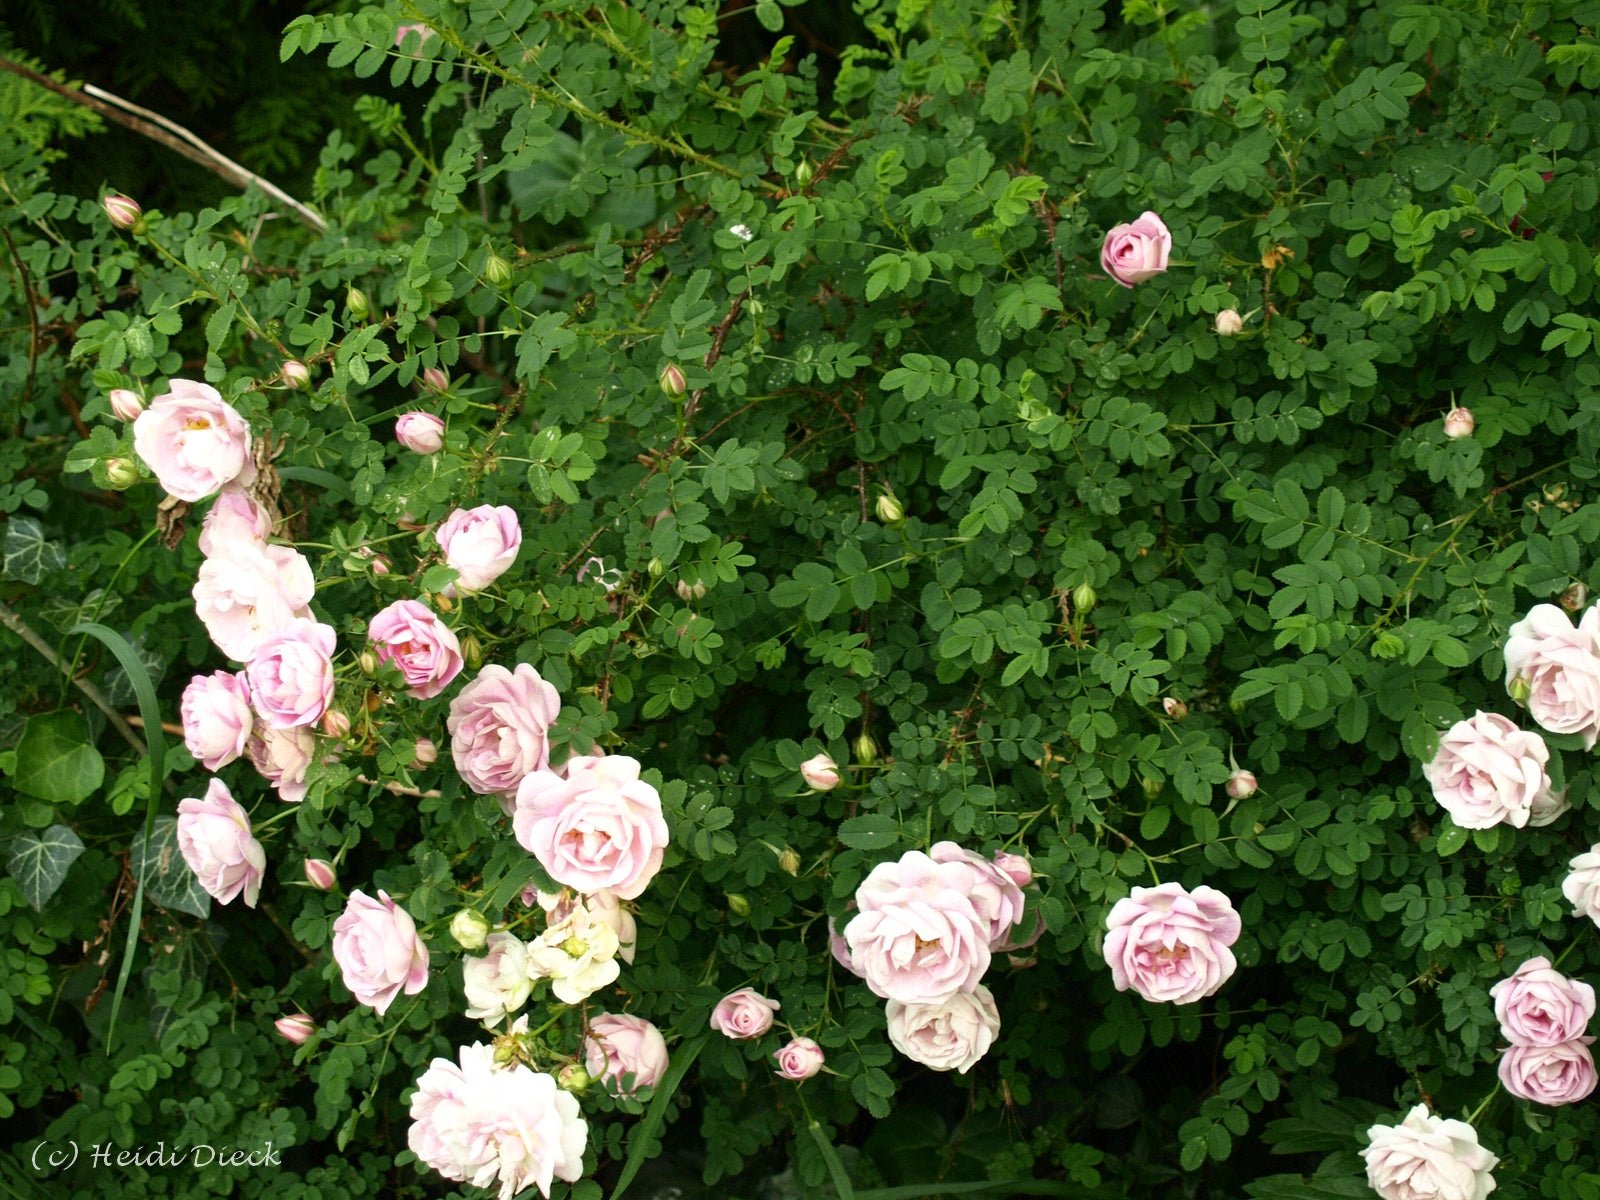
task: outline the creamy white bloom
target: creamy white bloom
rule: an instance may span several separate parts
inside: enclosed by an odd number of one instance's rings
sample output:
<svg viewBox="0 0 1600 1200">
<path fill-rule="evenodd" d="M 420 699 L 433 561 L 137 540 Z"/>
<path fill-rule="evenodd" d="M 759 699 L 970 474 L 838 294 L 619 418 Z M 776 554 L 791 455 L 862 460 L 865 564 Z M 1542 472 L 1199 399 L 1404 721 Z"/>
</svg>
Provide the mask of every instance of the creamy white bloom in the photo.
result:
<svg viewBox="0 0 1600 1200">
<path fill-rule="evenodd" d="M 939 1003 L 907 1005 L 890 999 L 886 1006 L 887 1029 L 890 1042 L 906 1057 L 939 1071 L 955 1070 L 964 1074 L 987 1053 L 1000 1029 L 1000 1016 L 992 994 L 981 984 L 971 993 L 958 993 Z"/>
<path fill-rule="evenodd" d="M 621 971 L 616 959 L 620 947 L 616 932 L 608 922 L 579 903 L 561 920 L 552 924 L 528 948 L 528 971 L 533 978 L 549 978 L 555 996 L 564 1003 L 577 1004 L 618 978 Z"/>
<path fill-rule="evenodd" d="M 1479 1145 L 1475 1128 L 1464 1122 L 1432 1116 L 1424 1105 L 1415 1106 L 1399 1126 L 1375 1125 L 1368 1129 L 1370 1145 L 1360 1153 L 1367 1164 L 1367 1181 L 1383 1200 L 1484 1200 L 1496 1185 L 1491 1173 L 1499 1158 Z"/>
<path fill-rule="evenodd" d="M 1591 850 L 1572 859 L 1569 864 L 1569 873 L 1563 881 L 1562 888 L 1564 896 L 1573 906 L 1575 916 L 1587 916 L 1600 926 L 1600 845 L 1595 845 Z"/>
<path fill-rule="evenodd" d="M 534 980 L 529 968 L 529 947 L 513 934 L 503 932 L 490 934 L 487 939 L 487 953 L 482 956 L 468 956 L 463 961 L 464 990 L 468 1004 L 466 1016 L 494 1026 L 527 1004 Z"/>
</svg>

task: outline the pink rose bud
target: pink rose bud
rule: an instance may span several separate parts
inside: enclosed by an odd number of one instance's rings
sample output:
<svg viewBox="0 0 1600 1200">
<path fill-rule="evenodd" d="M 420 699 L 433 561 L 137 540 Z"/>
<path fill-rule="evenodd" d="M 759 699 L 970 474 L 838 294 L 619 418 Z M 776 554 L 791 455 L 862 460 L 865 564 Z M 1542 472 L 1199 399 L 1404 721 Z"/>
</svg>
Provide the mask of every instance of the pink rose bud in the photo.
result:
<svg viewBox="0 0 1600 1200">
<path fill-rule="evenodd" d="M 437 416 L 427 412 L 414 411 L 402 414 L 396 422 L 395 436 L 400 445 L 406 449 L 420 455 L 431 455 L 442 449 L 444 442 L 445 423 Z"/>
<path fill-rule="evenodd" d="M 1416 1105 L 1399 1126 L 1374 1125 L 1368 1129 L 1369 1146 L 1360 1152 L 1367 1165 L 1367 1182 L 1382 1200 L 1484 1200 L 1496 1185 L 1490 1172 L 1498 1165 L 1498 1157 L 1480 1145 L 1475 1129 L 1469 1123 L 1430 1115 L 1425 1105 Z"/>
<path fill-rule="evenodd" d="M 349 735 L 351 724 L 349 717 L 339 710 L 330 709 L 323 713 L 321 720 L 321 726 L 325 734 L 332 738 L 341 739 Z"/>
<path fill-rule="evenodd" d="M 1448 411 L 1444 419 L 1444 431 L 1447 437 L 1453 440 L 1471 436 L 1475 427 L 1475 418 L 1469 409 L 1457 406 Z"/>
<path fill-rule="evenodd" d="M 813 1039 L 798 1036 L 774 1053 L 779 1068 L 775 1073 L 784 1078 L 795 1081 L 803 1081 L 817 1074 L 826 1059 L 821 1048 Z"/>
<path fill-rule="evenodd" d="M 600 1013 L 591 1019 L 587 1035 L 581 1044 L 587 1072 L 594 1079 L 604 1079 L 614 1088 L 621 1089 L 623 1077 L 632 1075 L 632 1085 L 622 1094 L 631 1095 L 641 1088 L 656 1086 L 667 1071 L 669 1057 L 663 1036 L 653 1024 L 636 1015 Z"/>
<path fill-rule="evenodd" d="M 661 389 L 667 396 L 675 398 L 682 397 L 687 389 L 686 377 L 681 369 L 675 364 L 668 364 L 661 372 L 659 383 Z"/>
<path fill-rule="evenodd" d="M 143 222 L 141 206 L 130 198 L 123 195 L 113 193 L 104 197 L 101 202 L 102 207 L 111 223 L 117 228 L 128 231 L 137 231 Z"/>
<path fill-rule="evenodd" d="M 136 419 L 144 410 L 144 405 L 140 395 L 129 389 L 117 388 L 111 390 L 108 395 L 109 405 L 114 416 L 121 421 L 130 422 Z"/>
<path fill-rule="evenodd" d="M 437 761 L 438 751 L 436 744 L 429 738 L 418 738 L 414 745 L 414 764 L 421 766 L 430 765 Z"/>
<path fill-rule="evenodd" d="M 421 374 L 421 380 L 424 388 L 435 393 L 444 393 L 450 390 L 450 379 L 448 374 L 442 369 L 438 367 L 426 367 Z"/>
<path fill-rule="evenodd" d="M 823 753 L 812 757 L 801 764 L 800 770 L 804 780 L 815 791 L 830 791 L 841 783 L 841 776 L 836 763 L 829 755 Z"/>
<path fill-rule="evenodd" d="M 1172 697 L 1167 697 L 1162 700 L 1162 706 L 1167 716 L 1175 721 L 1182 721 L 1188 716 L 1189 710 L 1187 705 L 1182 701 Z"/>
<path fill-rule="evenodd" d="M 1241 921 L 1228 896 L 1204 884 L 1191 892 L 1178 883 L 1167 883 L 1151 888 L 1137 887 L 1109 911 L 1103 953 L 1118 991 L 1133 990 L 1150 1002 L 1189 1004 L 1214 994 L 1235 973 L 1237 962 L 1230 948 L 1241 934 Z"/>
<path fill-rule="evenodd" d="M 277 1019 L 274 1024 L 278 1034 L 288 1041 L 296 1045 L 304 1044 L 316 1030 L 316 1024 L 313 1018 L 303 1013 L 299 1013 Z"/>
<path fill-rule="evenodd" d="M 325 860 L 315 859 L 307 859 L 304 863 L 304 872 L 307 883 L 318 890 L 329 891 L 336 886 L 336 875 L 332 864 Z"/>
<path fill-rule="evenodd" d="M 675 591 L 681 601 L 688 602 L 703 598 L 706 592 L 705 583 L 697 581 L 693 583 L 681 579 L 676 584 Z"/>
<path fill-rule="evenodd" d="M 1576 582 L 1567 588 L 1560 597 L 1560 606 L 1570 613 L 1577 613 L 1587 606 L 1589 593 L 1586 585 L 1581 582 Z"/>
<path fill-rule="evenodd" d="M 1136 284 L 1154 277 L 1167 269 L 1172 241 L 1170 231 L 1155 213 L 1146 210 L 1135 222 L 1114 226 L 1106 235 L 1101 252 L 1101 266 L 1119 285 L 1131 288 Z"/>
<path fill-rule="evenodd" d="M 994 865 L 1011 878 L 1019 888 L 1026 888 L 1033 881 L 1033 872 L 1029 860 L 1020 855 L 1002 851 L 995 854 L 993 859 Z"/>
<path fill-rule="evenodd" d="M 1216 315 L 1214 327 L 1217 334 L 1229 337 L 1238 335 L 1243 329 L 1243 319 L 1237 311 L 1232 309 L 1225 309 Z"/>
<path fill-rule="evenodd" d="M 302 389 L 308 386 L 310 382 L 310 370 L 304 362 L 297 360 L 288 360 L 282 365 L 281 374 L 284 383 L 295 389 Z"/>
<path fill-rule="evenodd" d="M 715 1006 L 709 1022 L 711 1028 L 734 1040 L 747 1040 L 760 1037 L 772 1027 L 775 1012 L 781 1008 L 780 1002 L 762 996 L 750 988 L 742 988 L 726 996 Z"/>
<path fill-rule="evenodd" d="M 1225 784 L 1225 792 L 1230 798 L 1238 800 L 1246 799 L 1255 794 L 1258 788 L 1258 781 L 1252 772 L 1242 769 L 1236 769 L 1229 777 Z"/>
</svg>

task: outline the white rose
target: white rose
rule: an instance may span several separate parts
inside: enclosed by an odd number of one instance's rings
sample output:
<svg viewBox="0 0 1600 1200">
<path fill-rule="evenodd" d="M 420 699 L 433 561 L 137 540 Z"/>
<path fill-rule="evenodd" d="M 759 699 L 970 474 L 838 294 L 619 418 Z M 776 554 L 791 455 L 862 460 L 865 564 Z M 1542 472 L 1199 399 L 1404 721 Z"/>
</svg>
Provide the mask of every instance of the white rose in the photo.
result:
<svg viewBox="0 0 1600 1200">
<path fill-rule="evenodd" d="M 554 995 L 565 1004 L 578 1004 L 619 977 L 620 969 L 616 957 L 620 948 L 616 932 L 607 921 L 596 916 L 578 903 L 563 919 L 553 924 L 528 947 L 528 969 L 533 978 L 550 978 Z"/>
<path fill-rule="evenodd" d="M 529 948 L 517 936 L 502 932 L 490 934 L 487 939 L 487 953 L 482 956 L 467 956 L 463 962 L 464 988 L 469 1007 L 465 1013 L 470 1018 L 494 1025 L 525 1005 L 531 993 L 533 979 L 529 971 Z"/>
<path fill-rule="evenodd" d="M 1360 1153 L 1367 1163 L 1367 1181 L 1383 1200 L 1483 1200 L 1497 1187 L 1491 1173 L 1499 1158 L 1479 1145 L 1475 1128 L 1464 1122 L 1432 1116 L 1424 1105 L 1417 1105 L 1398 1126 L 1374 1125 L 1368 1131 L 1370 1145 Z"/>
<path fill-rule="evenodd" d="M 992 994 L 981 984 L 971 993 L 958 993 L 937 1004 L 904 1004 L 890 999 L 886 1007 L 888 1035 L 892 1044 L 906 1057 L 936 1070 L 966 1073 L 990 1049 L 1000 1028 L 1000 1016 Z"/>
</svg>

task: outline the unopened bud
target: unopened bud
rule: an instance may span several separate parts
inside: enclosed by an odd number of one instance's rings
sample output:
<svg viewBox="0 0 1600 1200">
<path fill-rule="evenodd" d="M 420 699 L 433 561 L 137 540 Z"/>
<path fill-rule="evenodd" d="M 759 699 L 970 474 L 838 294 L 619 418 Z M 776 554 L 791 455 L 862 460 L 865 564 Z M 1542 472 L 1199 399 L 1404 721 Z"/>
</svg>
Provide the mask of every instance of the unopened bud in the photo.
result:
<svg viewBox="0 0 1600 1200">
<path fill-rule="evenodd" d="M 316 1024 L 313 1018 L 306 1014 L 299 1013 L 280 1018 L 273 1023 L 277 1033 L 285 1039 L 296 1045 L 304 1044 L 316 1030 Z"/>
<path fill-rule="evenodd" d="M 139 481 L 139 472 L 135 463 L 128 459 L 119 457 L 105 460 L 104 465 L 105 480 L 110 488 L 120 491 L 131 487 Z"/>
<path fill-rule="evenodd" d="M 904 519 L 904 508 L 900 501 L 891 493 L 886 492 L 878 497 L 875 506 L 876 515 L 881 523 L 892 525 L 900 524 Z"/>
<path fill-rule="evenodd" d="M 809 185 L 814 177 L 814 168 L 808 158 L 802 157 L 796 165 L 794 174 L 797 185 L 803 188 Z"/>
<path fill-rule="evenodd" d="M 486 261 L 484 269 L 484 278 L 493 287 L 497 289 L 503 289 L 512 282 L 513 274 L 511 263 L 496 254 L 491 253 Z"/>
<path fill-rule="evenodd" d="M 332 890 L 336 883 L 336 875 L 332 864 L 324 860 L 307 858 L 304 862 L 304 872 L 307 883 L 314 888 L 324 891 Z"/>
<path fill-rule="evenodd" d="M 994 864 L 1011 879 L 1020 889 L 1029 886 L 1034 878 L 1030 861 L 1024 856 L 1002 851 L 995 854 L 993 860 Z"/>
<path fill-rule="evenodd" d="M 863 731 L 854 742 L 854 748 L 856 761 L 865 766 L 870 766 L 877 761 L 879 750 L 878 745 L 869 732 Z"/>
<path fill-rule="evenodd" d="M 800 769 L 803 779 L 815 791 L 828 791 L 838 786 L 841 781 L 841 776 L 836 762 L 826 752 L 815 756 L 801 763 Z"/>
<path fill-rule="evenodd" d="M 1158 797 L 1164 790 L 1166 782 L 1149 776 L 1141 777 L 1141 787 L 1145 797 L 1152 800 Z"/>
<path fill-rule="evenodd" d="M 558 1085 L 561 1089 L 573 1094 L 581 1094 L 592 1084 L 592 1078 L 583 1065 L 576 1063 L 570 1063 L 560 1069 L 556 1077 Z"/>
<path fill-rule="evenodd" d="M 1243 329 L 1243 319 L 1237 311 L 1232 309 L 1225 309 L 1216 315 L 1214 326 L 1216 334 L 1229 337 L 1238 335 Z"/>
<path fill-rule="evenodd" d="M 1182 701 L 1172 697 L 1165 697 L 1162 701 L 1162 707 L 1168 717 L 1174 721 L 1181 721 L 1187 718 L 1189 711 L 1188 706 Z"/>
<path fill-rule="evenodd" d="M 1563 592 L 1560 598 L 1560 604 L 1562 608 L 1571 613 L 1576 613 L 1588 605 L 1588 589 L 1581 581 L 1573 584 Z"/>
<path fill-rule="evenodd" d="M 1471 436 L 1475 427 L 1475 420 L 1471 410 L 1461 407 L 1453 407 L 1446 415 L 1444 419 L 1444 432 L 1447 437 L 1453 440 Z"/>
<path fill-rule="evenodd" d="M 743 895 L 738 893 L 727 893 L 725 898 L 730 910 L 739 916 L 744 917 L 749 916 L 751 909 L 750 901 Z"/>
<path fill-rule="evenodd" d="M 1238 800 L 1247 799 L 1256 793 L 1258 786 L 1258 781 L 1252 772 L 1242 769 L 1236 769 L 1229 777 L 1225 784 L 1225 791 L 1230 798 Z"/>
<path fill-rule="evenodd" d="M 1511 680 L 1507 686 L 1508 694 L 1513 701 L 1520 704 L 1526 703 L 1531 691 L 1530 681 L 1527 677 L 1519 675 Z"/>
<path fill-rule="evenodd" d="M 453 611 L 456 605 L 454 599 L 447 594 L 441 593 L 433 597 L 433 605 L 438 611 L 447 613 Z"/>
<path fill-rule="evenodd" d="M 290 387 L 298 390 L 308 386 L 311 378 L 310 371 L 306 364 L 298 360 L 288 360 L 282 365 L 281 374 L 283 381 Z"/>
<path fill-rule="evenodd" d="M 430 765 L 437 761 L 438 751 L 436 744 L 429 738 L 418 738 L 414 745 L 414 764 L 422 766 Z"/>
<path fill-rule="evenodd" d="M 450 934 L 460 947 L 467 950 L 477 950 L 485 947 L 491 925 L 480 913 L 470 909 L 462 909 L 453 916 L 450 925 Z"/>
<path fill-rule="evenodd" d="M 779 856 L 778 862 L 781 870 L 793 877 L 797 877 L 801 867 L 801 859 L 799 853 L 792 848 L 786 848 Z"/>
<path fill-rule="evenodd" d="M 660 389 L 668 396 L 676 398 L 681 397 L 686 393 L 687 387 L 686 377 L 681 369 L 675 364 L 669 364 L 662 370 L 659 380 Z"/>
<path fill-rule="evenodd" d="M 469 666 L 475 669 L 482 665 L 483 659 L 483 648 L 479 639 L 474 635 L 469 634 L 461 643 L 463 658 Z"/>
<path fill-rule="evenodd" d="M 347 289 L 345 300 L 346 308 L 351 317 L 358 321 L 366 319 L 370 313 L 370 302 L 366 293 L 357 287 L 352 286 Z"/>
<path fill-rule="evenodd" d="M 321 721 L 321 726 L 325 734 L 331 737 L 341 739 L 349 734 L 351 727 L 350 718 L 344 713 L 336 709 L 328 709 L 323 714 Z"/>
<path fill-rule="evenodd" d="M 129 197 L 113 193 L 103 198 L 101 202 L 102 207 L 113 226 L 126 231 L 140 232 L 143 228 L 144 222 L 140 205 Z"/>
<path fill-rule="evenodd" d="M 1081 613 L 1089 613 L 1097 604 L 1097 595 L 1090 583 L 1085 581 L 1072 591 L 1072 604 L 1075 611 Z"/>
<path fill-rule="evenodd" d="M 373 651 L 367 650 L 360 653 L 358 657 L 358 664 L 363 673 L 369 676 L 376 674 L 380 663 Z"/>
<path fill-rule="evenodd" d="M 655 578 L 659 578 L 663 575 L 666 568 L 664 561 L 658 557 L 652 557 L 647 564 L 647 570 L 651 577 Z"/>
<path fill-rule="evenodd" d="M 129 389 L 118 388 L 110 390 L 108 397 L 110 408 L 114 416 L 121 421 L 130 422 L 136 419 L 144 409 L 143 401 L 137 393 Z"/>
<path fill-rule="evenodd" d="M 691 584 L 686 580 L 680 579 L 677 583 L 675 589 L 680 600 L 687 602 L 703 598 L 706 592 L 705 583 L 697 581 Z"/>
<path fill-rule="evenodd" d="M 421 374 L 421 380 L 423 388 L 436 393 L 446 393 L 450 387 L 450 377 L 443 369 L 436 367 L 426 367 Z"/>
</svg>

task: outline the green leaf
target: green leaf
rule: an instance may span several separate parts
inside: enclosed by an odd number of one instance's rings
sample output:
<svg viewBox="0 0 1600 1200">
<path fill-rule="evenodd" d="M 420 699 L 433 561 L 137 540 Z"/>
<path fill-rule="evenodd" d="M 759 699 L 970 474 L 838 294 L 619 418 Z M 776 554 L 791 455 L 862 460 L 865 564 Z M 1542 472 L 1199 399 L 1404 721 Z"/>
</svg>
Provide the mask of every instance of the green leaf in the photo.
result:
<svg viewBox="0 0 1600 1200">
<path fill-rule="evenodd" d="M 184 912 L 203 919 L 210 915 L 211 898 L 183 858 L 177 842 L 177 822 L 174 816 L 157 817 L 149 836 L 143 830 L 135 837 L 130 856 L 130 865 L 135 877 L 154 903 L 167 910 Z"/>
<path fill-rule="evenodd" d="M 819 1122 L 814 1119 L 809 1119 L 808 1128 L 820 1151 L 827 1168 L 829 1176 L 839 1200 L 855 1200 L 856 1195 L 851 1181 L 836 1150 Z"/>
<path fill-rule="evenodd" d="M 704 1033 L 680 1046 L 672 1056 L 667 1072 L 656 1089 L 643 1119 L 630 1133 L 628 1154 L 609 1200 L 620 1200 L 644 1163 L 647 1149 L 657 1137 L 664 1123 L 673 1097 L 690 1067 L 709 1041 L 710 1034 Z"/>
<path fill-rule="evenodd" d="M 0 575 L 30 584 L 36 584 L 47 575 L 59 570 L 66 565 L 65 554 L 56 543 L 46 540 L 40 522 L 30 517 L 12 516 L 6 524 L 4 540 L 0 544 Z"/>
<path fill-rule="evenodd" d="M 853 849 L 868 851 L 885 849 L 898 843 L 902 836 L 901 826 L 898 820 L 885 814 L 872 813 L 859 815 L 845 820 L 839 826 L 838 839 L 842 844 Z"/>
<path fill-rule="evenodd" d="M 88 741 L 84 719 L 75 712 L 64 710 L 29 717 L 17 750 L 13 781 L 19 790 L 54 804 L 76 805 L 89 797 L 103 783 L 105 768 L 104 761 L 98 750 Z"/>
<path fill-rule="evenodd" d="M 71 829 L 63 825 L 53 825 L 41 834 L 22 834 L 14 840 L 8 859 L 8 871 L 19 885 L 27 902 L 36 910 L 41 910 L 62 884 L 71 865 L 84 851 L 84 844 Z"/>
</svg>

